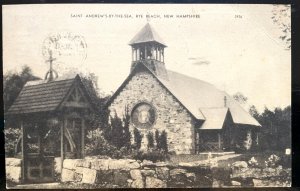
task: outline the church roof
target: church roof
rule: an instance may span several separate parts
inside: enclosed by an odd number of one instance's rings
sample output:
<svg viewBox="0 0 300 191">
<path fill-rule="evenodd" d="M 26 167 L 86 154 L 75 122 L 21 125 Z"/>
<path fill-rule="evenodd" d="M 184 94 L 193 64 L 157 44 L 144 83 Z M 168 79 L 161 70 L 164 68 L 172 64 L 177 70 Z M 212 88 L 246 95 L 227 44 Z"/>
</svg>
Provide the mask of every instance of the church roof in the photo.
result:
<svg viewBox="0 0 300 191">
<path fill-rule="evenodd" d="M 226 116 L 225 111 L 229 111 L 235 124 L 239 124 L 257 126 L 261 126 L 251 115 L 240 106 L 238 102 L 225 92 L 218 89 L 213 85 L 207 82 L 168 70 L 168 79 L 163 79 L 156 75 L 146 66 L 141 62 L 135 66 L 135 67 L 127 78 L 118 89 L 115 93 L 106 104 L 108 106 L 114 99 L 122 90 L 135 73 L 146 70 L 154 76 L 176 99 L 192 116 L 199 120 L 203 120 L 208 122 L 207 127 L 217 126 L 214 128 L 220 128 L 220 124 L 225 120 Z M 226 107 L 224 107 L 224 98 L 226 95 Z M 220 118 L 214 121 L 214 118 Z"/>
<path fill-rule="evenodd" d="M 72 86 L 76 81 L 81 81 L 80 75 L 73 75 L 71 76 L 66 76 L 63 78 L 57 78 L 52 81 L 48 82 L 45 80 L 31 81 L 27 82 L 21 91 L 19 95 L 13 104 L 9 109 L 6 114 L 10 115 L 13 114 L 18 114 L 31 113 L 48 111 L 52 111 L 56 109 L 62 102 Z"/>
<path fill-rule="evenodd" d="M 225 92 L 218 89 L 213 85 L 207 82 L 168 70 L 168 76 L 169 80 L 167 80 L 157 77 L 172 94 L 193 114 L 196 118 L 200 118 L 203 114 L 206 119 L 211 117 L 211 113 L 205 113 L 210 116 L 206 116 L 204 111 L 207 111 L 207 109 L 213 109 L 208 112 L 214 112 L 218 115 L 221 111 L 216 108 L 224 108 L 228 107 L 233 119 L 233 122 L 237 124 L 244 124 L 258 126 L 262 126 L 246 111 L 229 95 Z M 225 95 L 227 100 L 226 103 L 226 107 L 224 107 L 224 99 Z"/>
<path fill-rule="evenodd" d="M 157 33 L 149 23 L 147 23 L 133 38 L 129 43 L 129 45 L 131 45 L 146 42 L 156 42 L 163 45 L 164 46 L 166 46 L 162 39 L 160 37 Z"/>
<path fill-rule="evenodd" d="M 228 108 L 224 108 L 224 107 L 222 108 L 202 108 L 201 111 L 205 117 L 206 120 L 204 122 L 200 129 L 222 129 L 226 118 L 226 116 L 228 112 Z"/>
</svg>

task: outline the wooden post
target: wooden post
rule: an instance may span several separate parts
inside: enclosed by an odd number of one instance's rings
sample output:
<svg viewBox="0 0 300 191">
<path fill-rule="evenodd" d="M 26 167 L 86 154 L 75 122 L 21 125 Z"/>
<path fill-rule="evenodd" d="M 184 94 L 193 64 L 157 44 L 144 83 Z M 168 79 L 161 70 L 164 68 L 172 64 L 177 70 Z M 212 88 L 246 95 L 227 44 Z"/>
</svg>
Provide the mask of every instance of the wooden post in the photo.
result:
<svg viewBox="0 0 300 191">
<path fill-rule="evenodd" d="M 136 61 L 134 59 L 134 54 L 135 50 L 132 46 L 132 61 Z"/>
<path fill-rule="evenodd" d="M 219 132 L 218 134 L 218 146 L 221 151 L 221 137 Z"/>
<path fill-rule="evenodd" d="M 63 120 L 61 124 L 61 173 L 63 168 L 64 154 L 64 132 L 65 120 L 63 117 Z"/>
<path fill-rule="evenodd" d="M 81 128 L 81 157 L 84 158 L 85 156 L 85 119 L 82 119 L 81 123 L 82 121 Z"/>
<path fill-rule="evenodd" d="M 21 167 L 21 173 L 22 183 L 24 183 L 25 179 L 25 160 L 24 162 L 25 156 L 25 143 L 24 139 L 26 138 L 26 134 L 25 129 L 23 122 L 23 119 L 21 119 L 20 123 L 20 127 L 22 131 L 22 135 L 21 150 L 22 163 L 20 164 L 22 164 Z"/>
<path fill-rule="evenodd" d="M 194 131 L 195 135 L 194 138 L 195 136 L 195 154 L 198 154 L 199 140 L 199 135 L 198 130 L 195 129 Z"/>
<path fill-rule="evenodd" d="M 147 57 L 147 46 L 145 44 L 145 56 L 144 54 L 145 58 L 144 58 L 146 61 Z"/>
<path fill-rule="evenodd" d="M 158 60 L 161 61 L 161 49 L 162 48 L 158 47 Z"/>
</svg>

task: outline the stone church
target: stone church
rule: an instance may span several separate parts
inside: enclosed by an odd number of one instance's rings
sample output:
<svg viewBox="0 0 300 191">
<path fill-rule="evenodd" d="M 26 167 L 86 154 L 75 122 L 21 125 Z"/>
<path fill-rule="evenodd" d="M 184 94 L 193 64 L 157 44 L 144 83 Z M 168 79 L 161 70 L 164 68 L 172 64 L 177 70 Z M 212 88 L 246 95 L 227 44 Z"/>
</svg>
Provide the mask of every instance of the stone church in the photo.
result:
<svg viewBox="0 0 300 191">
<path fill-rule="evenodd" d="M 260 124 L 229 95 L 225 92 L 217 89 L 214 85 L 198 79 L 175 72 L 166 69 L 166 64 L 164 60 L 165 55 L 164 50 L 167 46 L 148 22 L 134 37 L 129 44 L 132 49 L 132 60 L 130 74 L 116 91 L 107 104 L 109 110 L 120 116 L 124 116 L 125 106 L 129 109 L 131 117 L 130 129 L 138 128 L 143 135 L 142 148 L 147 148 L 147 140 L 146 135 L 148 131 L 167 131 L 167 136 L 168 150 L 173 153 L 178 154 L 195 154 L 201 152 L 213 152 L 232 151 L 239 148 L 247 150 L 258 144 L 258 132 L 260 128 Z"/>
</svg>

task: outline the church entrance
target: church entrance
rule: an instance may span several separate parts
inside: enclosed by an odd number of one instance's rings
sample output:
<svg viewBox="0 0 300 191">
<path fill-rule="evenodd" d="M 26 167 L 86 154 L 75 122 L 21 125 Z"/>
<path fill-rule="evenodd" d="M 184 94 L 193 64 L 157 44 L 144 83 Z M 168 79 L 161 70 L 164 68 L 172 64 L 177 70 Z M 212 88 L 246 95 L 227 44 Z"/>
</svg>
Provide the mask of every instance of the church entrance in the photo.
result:
<svg viewBox="0 0 300 191">
<path fill-rule="evenodd" d="M 197 151 L 198 153 L 205 152 L 219 152 L 223 151 L 223 139 L 222 132 L 219 130 L 198 130 Z"/>
</svg>

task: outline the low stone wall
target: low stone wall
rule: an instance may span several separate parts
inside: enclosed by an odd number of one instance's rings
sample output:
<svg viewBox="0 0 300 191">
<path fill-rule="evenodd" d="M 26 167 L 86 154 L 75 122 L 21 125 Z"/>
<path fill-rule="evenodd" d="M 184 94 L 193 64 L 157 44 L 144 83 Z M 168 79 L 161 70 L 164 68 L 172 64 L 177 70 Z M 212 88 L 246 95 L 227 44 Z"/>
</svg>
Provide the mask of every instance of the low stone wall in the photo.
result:
<svg viewBox="0 0 300 191">
<path fill-rule="evenodd" d="M 69 182 L 81 184 L 91 184 L 101 188 L 164 188 L 169 187 L 186 188 L 209 187 L 250 187 L 257 186 L 259 187 L 290 186 L 291 169 L 282 169 L 282 167 L 261 169 L 248 167 L 246 162 L 240 161 L 226 168 L 220 168 L 211 164 L 205 165 L 200 165 L 196 163 L 179 163 L 178 165 L 162 162 L 153 163 L 150 161 L 139 161 L 128 159 L 122 159 L 118 160 L 114 159 L 91 159 L 64 159 L 61 180 L 63 182 Z"/>
<path fill-rule="evenodd" d="M 143 188 L 155 188 L 178 187 L 210 187 L 212 184 L 211 178 L 205 177 L 209 175 L 209 170 L 202 167 L 193 167 L 193 168 L 182 166 L 173 166 L 163 162 L 153 163 L 150 161 L 145 161 L 141 162 L 136 160 L 124 159 L 117 160 L 111 159 L 66 159 L 63 164 L 62 177 L 61 182 L 70 182 L 90 184 L 99 184 L 99 187 L 104 186 L 102 187 Z M 204 171 L 208 171 L 205 174 Z"/>
<path fill-rule="evenodd" d="M 270 168 L 270 167 L 261 168 L 255 167 L 249 167 L 247 163 L 244 161 L 238 161 L 234 163 L 233 162 L 231 169 L 232 169 L 230 177 L 233 183 L 233 185 L 238 186 L 243 186 L 264 187 L 290 187 L 291 185 L 291 168 L 288 168 L 284 169 L 280 164 L 279 166 Z"/>
<path fill-rule="evenodd" d="M 17 158 L 6 158 L 5 161 L 6 175 L 6 179 L 8 182 L 19 183 L 21 182 L 21 164 L 22 160 Z"/>
</svg>

